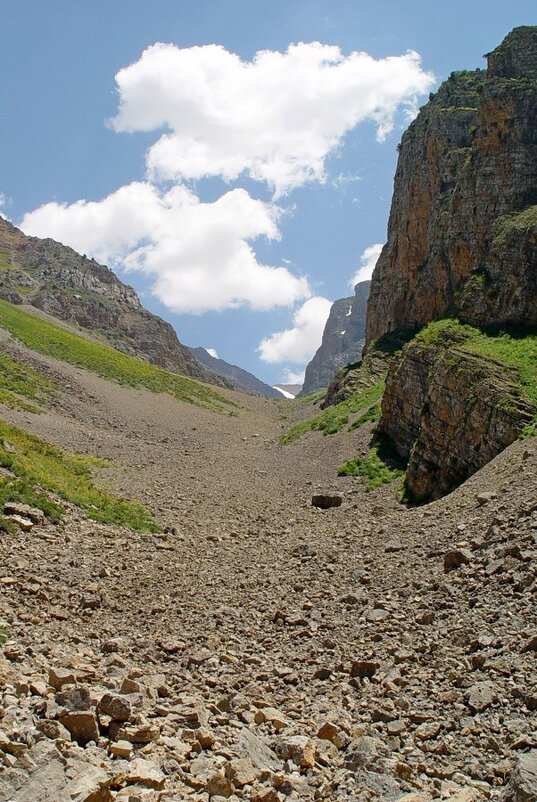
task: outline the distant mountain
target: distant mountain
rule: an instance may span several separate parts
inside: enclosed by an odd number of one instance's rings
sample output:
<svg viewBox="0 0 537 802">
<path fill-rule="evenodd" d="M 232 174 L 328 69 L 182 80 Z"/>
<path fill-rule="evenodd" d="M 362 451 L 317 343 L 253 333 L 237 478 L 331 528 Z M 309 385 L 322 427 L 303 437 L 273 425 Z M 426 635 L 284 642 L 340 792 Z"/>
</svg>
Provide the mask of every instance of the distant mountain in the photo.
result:
<svg viewBox="0 0 537 802">
<path fill-rule="evenodd" d="M 321 345 L 306 369 L 304 384 L 300 394 L 302 397 L 318 390 L 328 387 L 335 373 L 342 367 L 360 360 L 365 341 L 365 332 L 367 305 L 371 281 L 364 281 L 355 285 L 355 296 L 337 300 L 333 304 L 324 331 Z"/>
<path fill-rule="evenodd" d="M 248 371 L 213 356 L 204 347 L 198 347 L 188 349 L 195 359 L 200 362 L 212 372 L 223 378 L 235 388 L 241 391 L 271 398 L 281 398 L 281 393 L 269 385 L 264 383 Z"/>
<path fill-rule="evenodd" d="M 29 304 L 59 319 L 76 324 L 102 337 L 117 350 L 140 357 L 169 370 L 211 383 L 222 383 L 193 358 L 189 350 L 180 343 L 172 326 L 143 307 L 134 289 L 120 281 L 110 269 L 51 239 L 41 239 L 28 236 L 0 216 L 0 297 L 17 304 Z"/>
<path fill-rule="evenodd" d="M 279 391 L 280 397 L 283 395 L 285 398 L 294 399 L 298 395 L 299 395 L 303 385 L 297 384 L 278 384 L 273 388 Z"/>
</svg>

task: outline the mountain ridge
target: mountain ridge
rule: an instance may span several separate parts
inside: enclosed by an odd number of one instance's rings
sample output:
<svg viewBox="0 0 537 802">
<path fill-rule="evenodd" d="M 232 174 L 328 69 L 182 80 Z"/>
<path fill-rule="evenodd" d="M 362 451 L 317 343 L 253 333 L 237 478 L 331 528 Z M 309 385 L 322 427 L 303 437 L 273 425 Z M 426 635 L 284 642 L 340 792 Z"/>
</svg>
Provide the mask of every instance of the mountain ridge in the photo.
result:
<svg viewBox="0 0 537 802">
<path fill-rule="evenodd" d="M 121 281 L 112 270 L 54 240 L 29 237 L 0 215 L 0 297 L 16 304 L 27 303 L 50 314 L 57 319 L 73 323 L 102 336 L 114 347 L 123 352 L 143 358 L 156 365 L 199 380 L 217 384 L 223 382 L 207 371 L 192 356 L 188 350 L 179 340 L 172 326 L 143 307 L 135 290 Z"/>
</svg>

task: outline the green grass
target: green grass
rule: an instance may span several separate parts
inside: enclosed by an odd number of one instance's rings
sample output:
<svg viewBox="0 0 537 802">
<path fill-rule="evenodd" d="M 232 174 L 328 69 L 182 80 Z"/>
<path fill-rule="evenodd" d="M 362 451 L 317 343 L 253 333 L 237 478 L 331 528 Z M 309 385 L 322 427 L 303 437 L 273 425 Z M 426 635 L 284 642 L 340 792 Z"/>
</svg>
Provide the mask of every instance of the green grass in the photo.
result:
<svg viewBox="0 0 537 802">
<path fill-rule="evenodd" d="M 59 396 L 58 388 L 36 371 L 24 364 L 5 355 L 0 355 L 0 403 L 13 408 L 20 408 L 26 411 L 37 413 L 41 411 L 40 405 L 48 403 L 52 398 Z"/>
<path fill-rule="evenodd" d="M 0 421 L 0 466 L 10 470 L 15 478 L 0 476 L 0 509 L 7 500 L 21 501 L 40 508 L 53 520 L 59 520 L 62 514 L 62 507 L 46 497 L 47 491 L 84 509 L 92 520 L 120 525 L 137 531 L 154 532 L 159 531 L 151 513 L 136 502 L 114 496 L 95 486 L 92 476 L 92 470 L 105 462 L 92 457 L 69 454 L 20 429 Z M 11 448 L 7 451 L 3 443 L 8 443 Z"/>
<path fill-rule="evenodd" d="M 134 357 L 122 353 L 108 346 L 96 343 L 24 311 L 8 302 L 0 300 L 0 325 L 32 350 L 91 371 L 105 378 L 131 387 L 147 389 L 155 393 L 169 393 L 178 400 L 217 411 L 236 405 L 214 390 L 191 379 L 171 372 Z"/>
<path fill-rule="evenodd" d="M 447 319 L 431 323 L 416 336 L 414 343 L 447 347 L 455 345 L 459 350 L 495 360 L 514 369 L 520 383 L 517 391 L 519 396 L 537 405 L 537 331 L 526 331 L 514 333 L 487 333 L 453 319 Z M 523 430 L 522 436 L 537 435 L 537 413 L 534 418 Z M 506 398 L 505 403 L 510 403 L 513 399 Z"/>
<path fill-rule="evenodd" d="M 372 490 L 384 484 L 390 483 L 404 476 L 405 472 L 403 467 L 396 465 L 394 461 L 386 457 L 382 445 L 378 442 L 370 450 L 368 457 L 358 457 L 342 464 L 338 469 L 338 476 L 355 476 L 360 477 L 364 480 L 367 491 Z"/>
<path fill-rule="evenodd" d="M 519 212 L 502 216 L 497 221 L 494 228 L 494 235 L 493 244 L 496 248 L 505 246 L 505 245 L 510 234 L 515 233 L 525 233 L 537 228 L 537 205 L 533 205 Z"/>
<path fill-rule="evenodd" d="M 345 427 L 349 422 L 349 416 L 359 415 L 359 419 L 370 412 L 372 408 L 380 399 L 384 391 L 385 382 L 383 378 L 378 380 L 373 384 L 351 395 L 345 400 L 333 406 L 327 408 L 314 417 L 301 421 L 282 434 L 279 440 L 281 446 L 286 445 L 298 439 L 310 431 L 320 431 L 327 435 L 335 434 Z"/>
<path fill-rule="evenodd" d="M 311 403 L 315 404 L 322 400 L 326 394 L 326 387 L 325 389 L 319 390 L 311 393 L 303 397 L 296 399 L 301 403 L 305 404 L 306 403 Z"/>
</svg>

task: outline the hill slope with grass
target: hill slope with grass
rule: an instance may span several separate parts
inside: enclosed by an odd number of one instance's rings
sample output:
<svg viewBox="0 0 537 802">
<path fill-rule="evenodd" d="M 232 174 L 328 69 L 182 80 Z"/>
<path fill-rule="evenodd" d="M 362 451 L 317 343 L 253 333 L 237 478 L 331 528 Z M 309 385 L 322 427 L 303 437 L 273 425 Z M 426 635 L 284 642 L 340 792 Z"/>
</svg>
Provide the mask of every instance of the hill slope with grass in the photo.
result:
<svg viewBox="0 0 537 802">
<path fill-rule="evenodd" d="M 115 348 L 130 355 L 137 356 L 166 369 L 210 383 L 223 383 L 215 375 L 206 371 L 192 356 L 189 350 L 180 343 L 174 330 L 168 323 L 144 309 L 134 289 L 120 281 L 110 269 L 51 239 L 41 239 L 28 236 L 0 216 L 0 298 L 19 304 L 29 304 L 55 317 L 93 332 Z"/>
</svg>

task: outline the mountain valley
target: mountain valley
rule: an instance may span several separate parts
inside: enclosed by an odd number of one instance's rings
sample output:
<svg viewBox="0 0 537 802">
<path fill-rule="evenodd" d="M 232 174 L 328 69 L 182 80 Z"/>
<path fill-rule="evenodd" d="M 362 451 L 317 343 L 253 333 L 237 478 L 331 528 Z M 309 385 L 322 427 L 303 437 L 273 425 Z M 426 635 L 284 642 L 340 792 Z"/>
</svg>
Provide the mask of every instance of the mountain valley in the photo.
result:
<svg viewBox="0 0 537 802">
<path fill-rule="evenodd" d="M 537 798 L 537 348 L 535 308 L 537 27 L 516 28 L 489 57 L 489 71 L 453 73 L 421 111 L 402 139 L 387 244 L 370 283 L 357 284 L 355 298 L 337 301 L 301 398 L 264 397 L 230 388 L 228 379 L 252 380 L 234 372 L 222 381 L 207 372 L 166 323 L 143 309 L 136 294 L 107 268 L 53 241 L 28 238 L 0 217 L 0 802 L 297 802 L 302 799 L 323 802 L 535 802 Z"/>
</svg>

